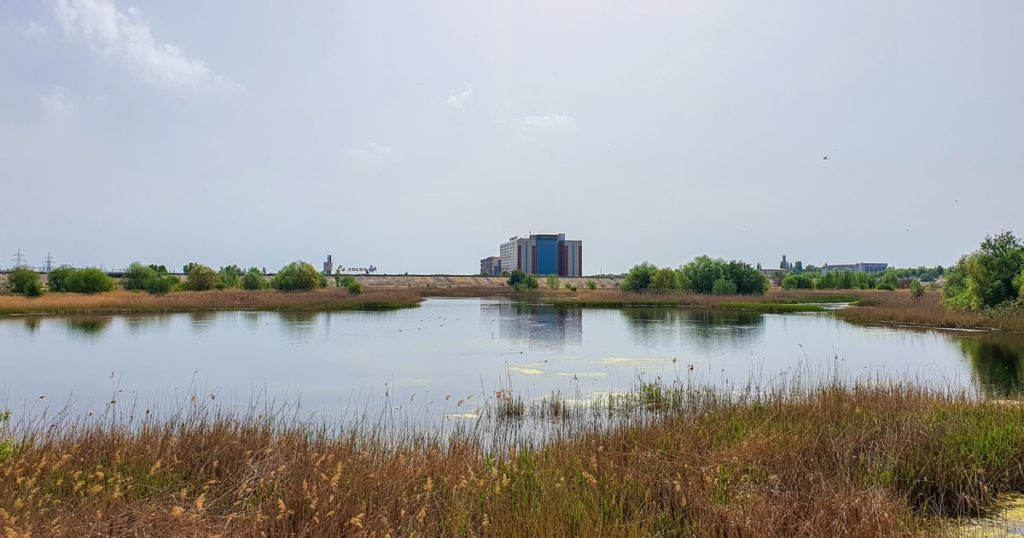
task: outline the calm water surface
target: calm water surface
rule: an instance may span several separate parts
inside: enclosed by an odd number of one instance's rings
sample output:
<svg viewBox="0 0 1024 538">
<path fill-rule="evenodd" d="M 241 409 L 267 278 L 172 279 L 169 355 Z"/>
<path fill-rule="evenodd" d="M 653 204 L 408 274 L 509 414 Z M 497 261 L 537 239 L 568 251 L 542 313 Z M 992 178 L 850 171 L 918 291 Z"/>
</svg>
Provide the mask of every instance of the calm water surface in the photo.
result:
<svg viewBox="0 0 1024 538">
<path fill-rule="evenodd" d="M 640 379 L 679 379 L 722 386 L 779 382 L 779 375 L 818 379 L 837 371 L 847 378 L 881 377 L 955 388 L 978 389 L 997 397 L 1019 391 L 1024 376 L 1021 370 L 1024 342 L 975 334 L 855 326 L 824 315 L 779 315 L 677 308 L 563 309 L 488 299 L 428 299 L 420 308 L 389 312 L 285 313 L 232 312 L 100 317 L 0 317 L 0 406 L 31 412 L 68 403 L 97 411 L 113 399 L 149 405 L 180 401 L 195 393 L 242 406 L 258 396 L 278 401 L 301 401 L 304 409 L 336 414 L 378 401 L 387 394 L 445 414 L 472 413 L 480 401 L 509 385 L 519 394 L 536 398 L 554 391 L 586 395 L 629 389 Z"/>
</svg>

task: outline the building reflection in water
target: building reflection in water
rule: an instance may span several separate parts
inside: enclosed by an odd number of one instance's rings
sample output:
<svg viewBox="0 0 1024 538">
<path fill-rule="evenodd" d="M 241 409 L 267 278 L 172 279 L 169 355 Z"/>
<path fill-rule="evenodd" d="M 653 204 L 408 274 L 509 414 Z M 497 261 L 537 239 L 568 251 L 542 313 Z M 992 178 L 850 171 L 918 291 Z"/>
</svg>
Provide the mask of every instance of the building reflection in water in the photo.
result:
<svg viewBox="0 0 1024 538">
<path fill-rule="evenodd" d="M 509 301 L 481 302 L 481 314 L 483 319 L 498 318 L 498 336 L 502 339 L 524 344 L 530 349 L 561 349 L 567 346 L 582 346 L 582 308 L 562 308 L 546 305 L 520 303 Z"/>
<path fill-rule="evenodd" d="M 1021 336 L 1000 335 L 996 336 L 971 337 L 960 340 L 960 345 L 965 357 L 970 363 L 975 383 L 986 396 L 998 398 L 1020 396 L 1024 391 L 1024 341 Z"/>
</svg>

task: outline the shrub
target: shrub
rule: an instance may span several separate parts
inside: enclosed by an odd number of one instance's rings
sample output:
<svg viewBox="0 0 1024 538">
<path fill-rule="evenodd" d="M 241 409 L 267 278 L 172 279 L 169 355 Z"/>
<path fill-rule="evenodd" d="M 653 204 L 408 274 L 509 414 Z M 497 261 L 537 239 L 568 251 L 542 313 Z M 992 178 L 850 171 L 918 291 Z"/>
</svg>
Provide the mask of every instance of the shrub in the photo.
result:
<svg viewBox="0 0 1024 538">
<path fill-rule="evenodd" d="M 784 289 L 796 289 L 799 287 L 797 278 L 793 275 L 786 275 L 782 280 L 780 286 Z"/>
<path fill-rule="evenodd" d="M 670 268 L 664 268 L 656 271 L 651 279 L 650 286 L 651 289 L 659 292 L 667 292 L 681 289 L 680 278 L 679 272 Z"/>
<path fill-rule="evenodd" d="M 347 288 L 348 284 L 355 281 L 354 277 L 350 275 L 344 275 L 340 273 L 335 273 L 334 277 L 336 283 L 336 287 L 341 288 Z"/>
<path fill-rule="evenodd" d="M 944 293 L 946 304 L 955 307 L 969 309 L 991 308 L 1019 299 L 1021 290 L 1018 282 L 1024 269 L 1024 245 L 1010 232 L 1005 232 L 993 237 L 989 236 L 985 238 L 978 250 L 960 259 L 956 266 L 946 271 L 947 283 Z"/>
<path fill-rule="evenodd" d="M 103 271 L 97 268 L 73 269 L 66 277 L 64 284 L 64 290 L 75 293 L 92 294 L 106 292 L 113 290 L 114 286 L 114 282 L 112 278 Z"/>
<path fill-rule="evenodd" d="M 28 297 L 38 297 L 44 294 L 39 275 L 36 271 L 25 267 L 18 267 L 9 273 L 7 283 L 7 285 L 11 293 L 21 295 Z"/>
<path fill-rule="evenodd" d="M 522 291 L 530 289 L 537 289 L 539 286 L 536 278 L 532 275 L 528 275 L 520 270 L 513 270 L 509 277 L 508 284 L 517 291 Z"/>
<path fill-rule="evenodd" d="M 120 283 L 125 290 L 136 291 L 146 291 L 153 294 L 165 294 L 174 290 L 179 283 L 178 278 L 167 273 L 165 267 L 152 265 L 147 266 L 137 262 L 132 262 L 124 274 Z"/>
<path fill-rule="evenodd" d="M 655 274 L 659 269 L 655 266 L 647 261 L 632 267 L 620 285 L 620 290 L 625 291 L 640 292 L 648 289 Z"/>
<path fill-rule="evenodd" d="M 354 279 L 350 280 L 345 286 L 350 295 L 357 295 L 361 294 L 362 290 L 362 286 L 360 282 Z"/>
<path fill-rule="evenodd" d="M 187 267 L 189 268 L 185 283 L 185 289 L 192 291 L 205 291 L 213 289 L 218 286 L 219 282 L 218 273 L 211 268 L 207 266 L 195 263 L 190 263 Z"/>
<path fill-rule="evenodd" d="M 314 267 L 308 263 L 300 261 L 296 261 L 283 267 L 272 279 L 271 286 L 280 291 L 297 291 L 318 289 L 326 286 L 326 278 Z"/>
<path fill-rule="evenodd" d="M 898 286 L 898 278 L 896 272 L 889 268 L 878 281 L 875 288 L 879 290 L 883 290 L 894 291 Z"/>
<path fill-rule="evenodd" d="M 229 265 L 220 268 L 218 272 L 218 279 L 221 288 L 236 288 L 241 286 L 241 278 L 243 274 L 243 270 L 238 265 Z"/>
<path fill-rule="evenodd" d="M 269 285 L 260 269 L 255 267 L 250 267 L 241 278 L 241 285 L 244 290 L 257 290 L 266 289 Z"/>
<path fill-rule="evenodd" d="M 67 277 L 72 274 L 75 270 L 72 266 L 67 265 L 63 265 L 49 272 L 47 278 L 47 288 L 53 292 L 63 292 L 67 291 L 65 284 Z"/>
<path fill-rule="evenodd" d="M 597 288 L 597 284 L 594 280 L 588 279 L 586 282 L 586 287 L 591 290 L 593 290 Z"/>
<path fill-rule="evenodd" d="M 715 280 L 712 286 L 712 293 L 716 295 L 733 295 L 737 293 L 737 287 L 735 283 L 725 278 L 720 278 Z"/>
<path fill-rule="evenodd" d="M 910 283 L 909 288 L 911 293 L 911 297 L 916 300 L 921 299 L 924 295 L 925 290 L 920 280 L 915 278 Z"/>
<path fill-rule="evenodd" d="M 558 290 L 561 286 L 559 277 L 556 275 L 550 275 L 546 277 L 546 282 L 548 286 L 551 290 Z"/>
</svg>

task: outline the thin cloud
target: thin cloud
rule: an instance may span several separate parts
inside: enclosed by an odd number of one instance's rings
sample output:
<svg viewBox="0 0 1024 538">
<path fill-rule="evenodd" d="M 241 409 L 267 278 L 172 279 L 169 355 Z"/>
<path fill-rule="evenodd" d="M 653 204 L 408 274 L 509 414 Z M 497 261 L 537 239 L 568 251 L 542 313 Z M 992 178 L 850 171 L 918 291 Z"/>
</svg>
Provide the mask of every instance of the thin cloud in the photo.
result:
<svg viewBox="0 0 1024 538">
<path fill-rule="evenodd" d="M 383 160 L 392 154 L 393 150 L 386 146 L 371 141 L 365 148 L 350 148 L 345 150 L 346 156 L 353 160 L 365 162 L 378 162 Z"/>
<path fill-rule="evenodd" d="M 526 117 L 521 120 L 522 125 L 529 128 L 546 129 L 568 131 L 574 130 L 576 126 L 576 122 L 573 117 L 565 114 L 551 114 L 549 115 L 535 115 Z"/>
<path fill-rule="evenodd" d="M 16 28 L 17 33 L 24 38 L 33 39 L 41 39 L 47 36 L 48 30 L 33 21 L 29 21 L 27 24 L 19 25 Z"/>
<path fill-rule="evenodd" d="M 442 102 L 455 108 L 462 108 L 467 101 L 472 97 L 472 89 L 471 84 L 467 84 L 466 89 L 459 93 L 450 95 Z"/>
<path fill-rule="evenodd" d="M 118 10 L 113 0 L 56 0 L 55 13 L 65 32 L 70 38 L 79 38 L 109 55 L 117 57 L 127 65 L 136 75 L 151 83 L 170 89 L 198 90 L 237 87 L 236 83 L 227 78 L 212 74 L 204 62 L 198 59 L 188 57 L 180 47 L 169 43 L 158 43 L 153 36 L 150 24 L 144 17 L 141 10 L 133 7 L 124 12 Z"/>
</svg>

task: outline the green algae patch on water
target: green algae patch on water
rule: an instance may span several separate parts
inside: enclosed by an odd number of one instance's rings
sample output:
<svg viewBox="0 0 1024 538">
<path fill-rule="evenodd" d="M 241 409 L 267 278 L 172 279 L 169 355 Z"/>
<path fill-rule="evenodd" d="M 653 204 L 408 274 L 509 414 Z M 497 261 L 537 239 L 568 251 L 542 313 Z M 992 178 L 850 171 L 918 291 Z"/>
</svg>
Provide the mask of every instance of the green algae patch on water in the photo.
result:
<svg viewBox="0 0 1024 538">
<path fill-rule="evenodd" d="M 1024 495 L 1016 494 L 1002 496 L 997 502 L 996 507 L 988 517 L 964 521 L 954 529 L 952 535 L 965 538 L 993 538 L 1016 537 L 1024 538 Z"/>
</svg>

